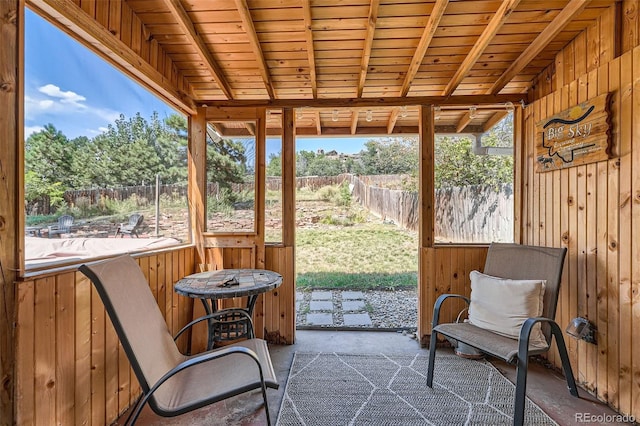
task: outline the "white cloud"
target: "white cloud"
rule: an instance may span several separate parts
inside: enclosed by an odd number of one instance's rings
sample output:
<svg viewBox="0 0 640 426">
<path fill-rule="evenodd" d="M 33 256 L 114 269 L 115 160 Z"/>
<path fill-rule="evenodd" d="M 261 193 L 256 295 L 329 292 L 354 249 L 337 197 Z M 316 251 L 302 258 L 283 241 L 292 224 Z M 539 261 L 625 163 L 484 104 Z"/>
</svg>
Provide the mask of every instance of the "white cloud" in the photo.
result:
<svg viewBox="0 0 640 426">
<path fill-rule="evenodd" d="M 61 103 L 69 103 L 78 105 L 86 100 L 86 98 L 74 92 L 70 91 L 62 91 L 58 86 L 51 84 L 46 84 L 46 85 L 39 87 L 38 91 L 47 95 L 51 97 L 61 99 Z"/>
<path fill-rule="evenodd" d="M 41 126 L 25 126 L 24 129 L 24 135 L 25 139 L 29 137 L 32 134 L 43 130 L 45 129 Z"/>
<path fill-rule="evenodd" d="M 95 129 L 86 129 L 86 134 L 97 135 L 105 133 L 108 129 L 107 127 L 102 127 L 102 126 Z"/>
<path fill-rule="evenodd" d="M 94 129 L 100 129 L 100 132 L 91 129 L 90 133 L 101 133 L 102 129 L 106 129 L 106 125 L 114 122 L 120 116 L 120 112 L 98 107 L 87 105 L 85 96 L 72 91 L 66 91 L 53 84 L 46 84 L 35 89 L 27 90 L 25 97 L 25 117 L 31 127 L 41 126 L 50 122 L 70 137 L 74 137 L 82 133 L 77 125 L 81 123 Z M 67 129 L 68 125 L 74 126 L 75 131 Z"/>
</svg>

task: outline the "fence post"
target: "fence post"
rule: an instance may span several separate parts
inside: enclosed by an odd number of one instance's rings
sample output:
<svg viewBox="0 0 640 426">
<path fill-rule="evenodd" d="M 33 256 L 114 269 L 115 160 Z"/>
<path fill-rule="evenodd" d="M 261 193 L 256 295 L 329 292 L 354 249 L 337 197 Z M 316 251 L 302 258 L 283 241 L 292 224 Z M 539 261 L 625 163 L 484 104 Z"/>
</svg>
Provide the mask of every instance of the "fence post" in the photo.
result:
<svg viewBox="0 0 640 426">
<path fill-rule="evenodd" d="M 155 200 L 155 236 L 159 238 L 159 227 L 160 205 L 160 175 L 156 174 Z"/>
</svg>

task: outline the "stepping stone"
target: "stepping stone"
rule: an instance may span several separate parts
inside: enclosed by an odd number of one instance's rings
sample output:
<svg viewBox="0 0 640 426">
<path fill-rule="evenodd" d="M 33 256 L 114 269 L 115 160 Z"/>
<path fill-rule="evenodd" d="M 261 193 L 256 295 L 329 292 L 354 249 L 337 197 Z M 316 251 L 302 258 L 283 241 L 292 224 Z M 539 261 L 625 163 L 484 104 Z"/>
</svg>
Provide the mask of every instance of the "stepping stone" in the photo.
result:
<svg viewBox="0 0 640 426">
<path fill-rule="evenodd" d="M 342 292 L 342 299 L 345 300 L 364 299 L 364 295 L 362 292 L 356 291 L 346 291 Z"/>
<path fill-rule="evenodd" d="M 333 302 L 331 301 L 320 301 L 312 300 L 310 303 L 310 310 L 313 311 L 333 311 Z"/>
<path fill-rule="evenodd" d="M 342 307 L 343 311 L 360 311 L 365 309 L 365 302 L 361 300 L 356 300 L 354 301 L 343 301 L 342 303 Z"/>
<path fill-rule="evenodd" d="M 301 300 L 296 300 L 295 305 L 296 312 L 297 311 L 299 311 L 301 306 L 302 302 Z"/>
<path fill-rule="evenodd" d="M 301 300 L 305 299 L 304 298 L 304 293 L 300 292 L 296 292 L 296 296 L 295 297 L 296 301 Z"/>
<path fill-rule="evenodd" d="M 332 292 L 330 291 L 313 291 L 311 295 L 311 299 L 314 300 L 331 300 L 332 298 Z"/>
<path fill-rule="evenodd" d="M 362 314 L 344 314 L 343 317 L 345 326 L 371 326 L 372 324 L 371 318 L 370 318 L 368 313 L 364 313 Z"/>
<path fill-rule="evenodd" d="M 332 314 L 328 313 L 313 313 L 306 315 L 306 321 L 308 325 L 333 325 L 333 318 Z"/>
</svg>

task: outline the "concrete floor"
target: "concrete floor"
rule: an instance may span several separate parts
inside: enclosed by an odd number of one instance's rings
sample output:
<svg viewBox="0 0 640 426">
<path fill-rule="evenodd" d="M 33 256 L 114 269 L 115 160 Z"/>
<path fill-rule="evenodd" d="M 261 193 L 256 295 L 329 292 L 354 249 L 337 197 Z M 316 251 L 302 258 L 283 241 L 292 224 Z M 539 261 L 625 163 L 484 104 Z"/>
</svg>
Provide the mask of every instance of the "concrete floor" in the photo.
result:
<svg viewBox="0 0 640 426">
<path fill-rule="evenodd" d="M 414 340 L 397 332 L 357 331 L 333 331 L 297 330 L 296 335 L 296 344 L 287 346 L 270 346 L 270 353 L 278 379 L 281 385 L 278 390 L 268 389 L 267 393 L 272 424 L 275 424 L 293 356 L 295 351 L 314 352 L 369 353 L 428 353 L 427 348 L 423 348 Z M 526 394 L 560 425 L 584 424 L 576 420 L 576 413 L 586 413 L 593 416 L 604 415 L 616 415 L 614 411 L 581 389 L 580 398 L 574 398 L 569 393 L 563 376 L 538 364 L 530 362 Z M 237 425 L 243 426 L 266 425 L 266 419 L 260 391 L 253 391 L 174 418 L 160 418 L 146 406 L 137 424 L 142 425 Z M 493 363 L 507 377 L 513 381 L 515 377 L 515 367 L 498 361 Z M 115 424 L 123 426 L 128 412 Z"/>
</svg>

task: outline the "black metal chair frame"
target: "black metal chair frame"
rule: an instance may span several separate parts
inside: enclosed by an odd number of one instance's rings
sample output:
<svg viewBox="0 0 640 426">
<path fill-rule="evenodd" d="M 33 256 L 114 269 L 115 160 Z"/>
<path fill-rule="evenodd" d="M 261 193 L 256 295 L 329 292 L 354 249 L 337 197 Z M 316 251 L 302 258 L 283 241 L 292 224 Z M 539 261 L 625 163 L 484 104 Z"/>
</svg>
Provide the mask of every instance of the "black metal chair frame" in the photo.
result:
<svg viewBox="0 0 640 426">
<path fill-rule="evenodd" d="M 532 329 L 536 323 L 543 323 L 550 327 L 551 336 L 555 338 L 556 343 L 561 360 L 562 367 L 570 394 L 575 397 L 579 396 L 567 351 L 562 331 L 556 322 L 552 318 L 541 317 L 529 318 L 524 322 L 519 335 L 517 355 L 510 360 L 500 355 L 475 346 L 471 342 L 459 340 L 459 336 L 448 335 L 438 330 L 440 311 L 443 304 L 447 299 L 456 298 L 464 300 L 468 307 L 470 303 L 470 298 L 456 294 L 444 294 L 439 296 L 434 305 L 434 310 L 432 322 L 432 333 L 430 337 L 427 379 L 427 386 L 432 388 L 437 344 L 437 335 L 441 334 L 458 340 L 491 356 L 501 359 L 506 362 L 516 365 L 516 386 L 513 425 L 520 426 L 524 424 L 524 413 L 525 409 L 527 374 L 529 357 L 536 354 L 543 353 L 549 350 L 552 338 L 548 339 L 549 347 L 543 350 L 529 351 L 529 340 Z M 566 248 L 561 256 L 563 260 L 566 253 Z"/>
<path fill-rule="evenodd" d="M 102 301 L 125 351 L 138 380 L 141 386 L 142 394 L 133 407 L 125 424 L 132 425 L 137 421 L 145 404 L 149 403 L 154 412 L 165 417 L 173 417 L 248 391 L 257 388 L 244 385 L 232 390 L 221 396 L 211 396 L 189 405 L 168 410 L 157 407 L 152 398 L 157 390 L 166 382 L 180 372 L 194 366 L 235 354 L 249 356 L 258 367 L 260 385 L 258 386 L 261 390 L 266 414 L 267 424 L 271 425 L 266 389 L 267 387 L 278 388 L 278 384 L 266 381 L 260 356 L 252 348 L 239 345 L 232 345 L 195 355 L 186 354 L 188 358 L 171 368 L 154 383 L 149 383 L 141 365 L 143 361 L 138 359 L 119 316 L 111 300 L 109 293 L 98 274 L 92 269 L 91 265 L 81 265 L 78 269 L 92 281 Z M 209 314 L 196 319 L 184 326 L 173 338 L 174 342 L 185 332 L 195 325 L 203 321 L 215 321 L 226 312 L 222 311 Z M 254 338 L 253 323 L 249 316 L 247 322 L 250 328 L 250 337 Z M 111 265 L 109 260 L 98 262 Z M 272 369 L 270 360 L 267 368 Z M 120 258 L 115 258 L 111 261 L 116 261 Z M 118 268 L 117 262 L 113 267 Z"/>
</svg>

